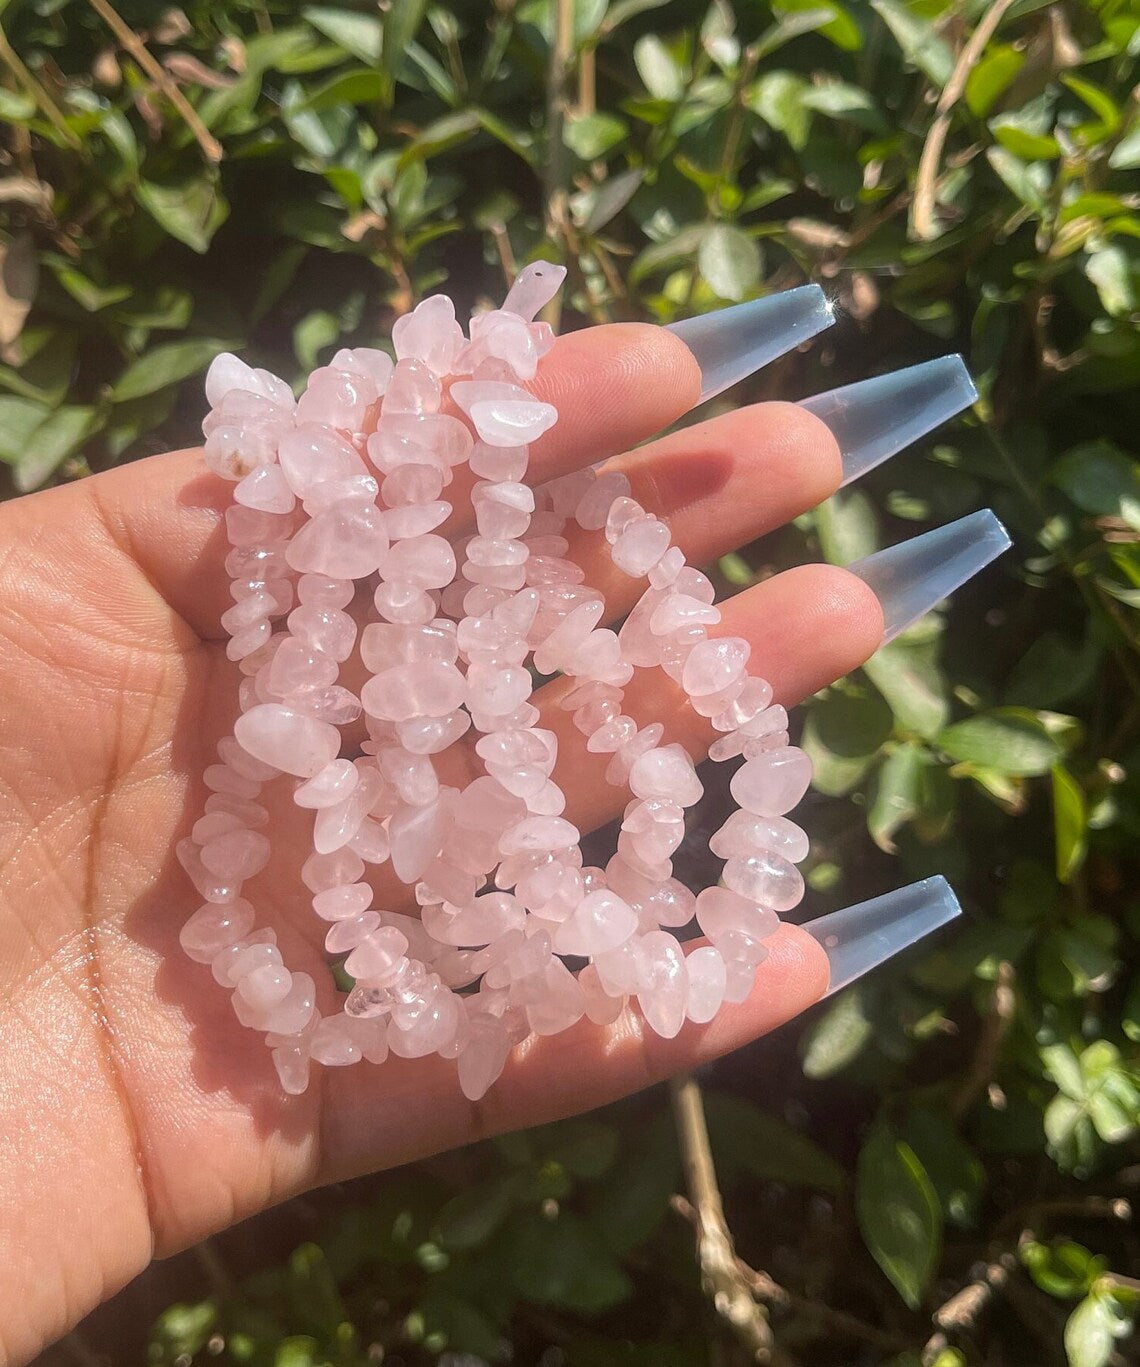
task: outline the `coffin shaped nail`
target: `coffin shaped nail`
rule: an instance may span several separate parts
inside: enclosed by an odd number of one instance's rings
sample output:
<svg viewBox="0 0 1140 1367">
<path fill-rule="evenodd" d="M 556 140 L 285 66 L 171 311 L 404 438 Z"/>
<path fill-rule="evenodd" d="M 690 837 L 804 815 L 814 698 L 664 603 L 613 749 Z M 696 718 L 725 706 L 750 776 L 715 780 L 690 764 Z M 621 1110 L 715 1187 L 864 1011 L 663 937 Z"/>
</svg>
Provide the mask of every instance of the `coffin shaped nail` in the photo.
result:
<svg viewBox="0 0 1140 1367">
<path fill-rule="evenodd" d="M 972 404 L 978 394 L 961 355 L 954 354 L 835 389 L 801 401 L 801 406 L 821 419 L 833 432 L 842 453 L 843 485 L 850 483 Z"/>
<path fill-rule="evenodd" d="M 831 969 L 827 997 L 832 995 L 903 950 L 960 915 L 961 908 L 953 891 L 944 878 L 935 876 L 816 919 L 801 927 L 818 941 L 827 955 Z"/>
<path fill-rule="evenodd" d="M 1011 541 L 1007 531 L 991 510 L 985 509 L 868 556 L 846 567 L 869 585 L 881 603 L 884 619 L 883 643 L 893 639 L 1010 547 Z"/>
<path fill-rule="evenodd" d="M 833 324 L 833 312 L 820 286 L 811 284 L 667 325 L 691 350 L 701 370 L 702 384 L 699 402 L 710 399 Z"/>
</svg>

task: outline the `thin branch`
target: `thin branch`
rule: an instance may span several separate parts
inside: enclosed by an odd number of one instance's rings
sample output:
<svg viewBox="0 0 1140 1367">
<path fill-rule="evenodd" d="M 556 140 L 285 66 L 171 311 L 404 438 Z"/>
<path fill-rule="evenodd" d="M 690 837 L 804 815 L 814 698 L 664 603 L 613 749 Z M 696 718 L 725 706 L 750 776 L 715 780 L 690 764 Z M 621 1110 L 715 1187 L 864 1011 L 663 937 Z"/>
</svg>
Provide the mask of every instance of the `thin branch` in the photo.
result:
<svg viewBox="0 0 1140 1367">
<path fill-rule="evenodd" d="M 1016 1002 L 1014 990 L 1014 969 L 1008 961 L 1002 960 L 999 964 L 991 1000 L 991 1006 L 984 1021 L 973 1060 L 962 1083 L 950 1100 L 949 1111 L 959 1121 L 976 1098 L 992 1080 L 997 1068 L 1001 1047 L 1013 1020 Z"/>
<path fill-rule="evenodd" d="M 757 1362 L 770 1363 L 773 1359 L 773 1339 L 764 1307 L 756 1300 L 738 1262 L 726 1220 L 712 1157 L 700 1086 L 690 1073 L 674 1079 L 669 1089 L 689 1200 L 687 1204 L 696 1234 L 697 1256 L 703 1286 L 716 1311 Z"/>
<path fill-rule="evenodd" d="M 194 136 L 207 160 L 215 164 L 223 159 L 224 153 L 221 145 L 206 128 L 199 116 L 170 75 L 152 55 L 139 36 L 121 17 L 107 0 L 87 0 L 90 5 L 113 32 L 123 46 L 135 59 L 154 84 L 170 101 Z"/>
<path fill-rule="evenodd" d="M 1014 0 L 993 0 L 959 55 L 952 72 L 938 100 L 934 118 L 928 131 L 917 170 L 912 211 L 912 233 L 918 239 L 927 239 L 936 235 L 935 218 L 937 175 L 954 107 L 963 94 L 969 75 Z"/>
<path fill-rule="evenodd" d="M 84 145 L 76 132 L 67 125 L 65 116 L 46 88 L 33 75 L 12 47 L 1 25 L 0 27 L 0 59 L 8 68 L 17 82 L 41 110 L 45 117 L 73 149 L 82 150 Z"/>
</svg>

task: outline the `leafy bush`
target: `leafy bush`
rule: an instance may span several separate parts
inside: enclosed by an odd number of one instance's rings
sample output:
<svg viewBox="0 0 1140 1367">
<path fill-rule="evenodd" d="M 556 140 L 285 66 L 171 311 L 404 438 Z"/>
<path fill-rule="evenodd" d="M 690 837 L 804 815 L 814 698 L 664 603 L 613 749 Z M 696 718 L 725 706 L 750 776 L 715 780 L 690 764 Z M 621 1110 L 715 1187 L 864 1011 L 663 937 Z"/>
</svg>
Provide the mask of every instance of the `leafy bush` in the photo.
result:
<svg viewBox="0 0 1140 1367">
<path fill-rule="evenodd" d="M 1140 16 L 1134 1 L 764 0 L 527 0 L 293 6 L 282 0 L 199 1 L 161 14 L 141 1 L 8 0 L 4 13 L 0 457 L 17 492 L 196 438 L 201 371 L 223 345 L 296 378 L 346 337 L 363 343 L 440 282 L 466 306 L 501 293 L 504 269 L 542 252 L 570 266 L 566 325 L 624 317 L 669 319 L 817 277 L 836 295 L 841 323 L 805 352 L 758 376 L 747 397 L 795 396 L 959 347 L 982 391 L 973 412 L 777 536 L 720 563 L 726 588 L 799 558 L 850 558 L 988 503 L 1011 527 L 1017 550 L 998 567 L 805 709 L 805 741 L 817 768 L 810 879 L 817 911 L 936 870 L 952 877 L 969 915 L 940 946 L 846 992 L 790 1035 L 720 1065 L 707 1105 L 728 1218 L 785 1362 L 1120 1362 L 1137 1299 L 1137 1242 L 1127 1216 L 1137 1173 L 1140 906 L 1135 893 L 1140 705 L 1140 471 L 1133 442 L 1140 418 L 1140 107 L 1135 88 Z M 551 1364 L 674 1363 L 749 1360 L 703 1299 L 686 1226 L 668 1208 L 678 1161 L 663 1098 L 652 1096 L 587 1122 L 516 1137 L 329 1199 L 328 1221 L 285 1264 L 165 1312 L 151 1336 L 151 1361 L 337 1362 L 428 1361 L 444 1351 Z"/>
</svg>

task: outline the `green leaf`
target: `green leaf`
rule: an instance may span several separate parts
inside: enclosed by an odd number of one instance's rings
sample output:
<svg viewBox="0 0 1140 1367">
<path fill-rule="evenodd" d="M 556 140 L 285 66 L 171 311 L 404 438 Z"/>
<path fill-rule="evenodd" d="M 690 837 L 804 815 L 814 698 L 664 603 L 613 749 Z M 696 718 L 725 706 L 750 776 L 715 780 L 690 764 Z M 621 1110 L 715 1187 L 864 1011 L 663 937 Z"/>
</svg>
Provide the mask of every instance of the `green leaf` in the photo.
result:
<svg viewBox="0 0 1140 1367">
<path fill-rule="evenodd" d="M 229 343 L 213 339 L 189 338 L 162 344 L 152 348 L 130 364 L 120 375 L 109 394 L 115 403 L 133 399 L 156 392 L 205 370 L 217 354 L 228 349 Z"/>
<path fill-rule="evenodd" d="M 885 644 L 864 666 L 864 671 L 887 700 L 901 729 L 913 732 L 925 739 L 931 739 L 943 728 L 949 714 L 947 682 L 936 661 L 934 647 L 929 643 L 911 643 L 903 639 Z"/>
<path fill-rule="evenodd" d="M 380 102 L 388 91 L 388 81 L 384 73 L 374 70 L 359 69 L 342 74 L 315 90 L 296 108 L 295 113 L 326 110 L 337 105 L 365 105 Z"/>
<path fill-rule="evenodd" d="M 27 451 L 32 435 L 52 411 L 49 407 L 35 400 L 16 396 L 0 395 L 0 461 L 14 465 Z"/>
<path fill-rule="evenodd" d="M 683 94 L 685 77 L 681 64 L 657 35 L 652 33 L 641 36 L 634 45 L 634 63 L 643 83 L 650 94 L 656 98 L 672 102 L 678 101 Z"/>
<path fill-rule="evenodd" d="M 1013 158 L 1031 162 L 1052 160 L 1060 157 L 1062 153 L 1061 145 L 1055 137 L 1030 131 L 1024 127 L 1015 115 L 1006 115 L 991 120 L 989 126 L 999 144 L 1011 154 Z M 1031 193 L 1035 197 L 1045 186 L 1047 173 L 1037 170 L 1031 174 L 1027 171 L 1025 175 L 1034 181 Z M 998 166 L 994 166 L 1006 182 L 1024 201 L 1029 202 Z M 1014 161 L 1006 161 L 1007 174 L 1015 174 Z M 1015 175 L 1020 176 L 1024 173 L 1017 170 Z"/>
<path fill-rule="evenodd" d="M 1068 700 L 1088 687 L 1095 677 L 1102 655 L 1102 648 L 1091 635 L 1079 644 L 1073 644 L 1059 632 L 1047 631 L 1034 641 L 1009 675 L 1003 701 L 1008 704 L 1035 707 L 1053 707 Z"/>
<path fill-rule="evenodd" d="M 860 1150 L 857 1168 L 856 1201 L 860 1228 L 869 1251 L 909 1307 L 917 1311 L 938 1261 L 941 1243 L 942 1219 L 936 1193 L 923 1167 L 909 1145 L 901 1141 L 888 1123 L 878 1120 Z"/>
<path fill-rule="evenodd" d="M 965 99 L 970 112 L 979 118 L 984 117 L 1021 69 L 1025 61 L 1025 54 L 1008 44 L 997 44 L 988 47 L 983 57 L 971 71 L 967 79 L 965 90 Z"/>
<path fill-rule="evenodd" d="M 856 984 L 839 995 L 807 1032 L 802 1043 L 802 1065 L 805 1076 L 814 1081 L 832 1076 L 847 1067 L 863 1050 L 874 1036 L 874 1026 L 866 1013 L 862 985 Z"/>
<path fill-rule="evenodd" d="M 778 17 L 777 22 L 764 31 L 752 46 L 757 61 L 761 61 L 800 35 L 822 29 L 827 25 L 834 22 L 836 13 L 829 5 L 789 12 Z"/>
<path fill-rule="evenodd" d="M 618 27 L 639 14 L 662 7 L 670 0 L 617 0 L 608 7 L 602 27 L 604 33 L 610 34 Z"/>
<path fill-rule="evenodd" d="M 435 1235 L 444 1247 L 457 1250 L 483 1245 L 499 1227 L 513 1208 L 522 1186 L 518 1173 L 508 1173 L 503 1176 L 477 1183 L 465 1189 L 446 1203 L 440 1212 L 435 1227 Z"/>
<path fill-rule="evenodd" d="M 218 1316 L 217 1308 L 211 1301 L 196 1304 L 172 1304 L 157 1320 L 151 1334 L 151 1360 L 171 1364 L 180 1357 L 191 1358 L 203 1348 L 215 1326 Z"/>
<path fill-rule="evenodd" d="M 174 185 L 164 185 L 144 180 L 139 182 L 135 191 L 140 203 L 169 234 L 201 254 L 206 252 L 214 235 L 228 215 L 229 206 L 222 194 L 216 176 L 204 175 Z"/>
<path fill-rule="evenodd" d="M 994 171 L 1020 202 L 1040 217 L 1045 214 L 1051 177 L 1048 168 L 1040 162 L 1026 163 L 1004 147 L 991 147 L 986 150 L 986 157 Z"/>
<path fill-rule="evenodd" d="M 1112 316 L 1126 316 L 1137 308 L 1137 275 L 1131 254 L 1121 245 L 1113 244 L 1088 253 L 1085 264 L 1085 274 L 1096 288 L 1105 312 Z"/>
<path fill-rule="evenodd" d="M 324 1357 L 317 1339 L 307 1335 L 294 1335 L 281 1340 L 275 1347 L 272 1367 L 317 1367 Z"/>
<path fill-rule="evenodd" d="M 1061 758 L 1061 747 L 1036 716 L 1024 709 L 1005 708 L 983 713 L 945 728 L 936 739 L 939 747 L 954 760 L 979 765 L 1011 776 L 1030 776 L 1044 774 Z"/>
<path fill-rule="evenodd" d="M 801 76 L 788 70 L 776 70 L 761 76 L 744 92 L 744 101 L 749 108 L 773 128 L 785 135 L 794 149 L 802 150 L 807 142 L 811 119 L 811 111 L 804 99 L 810 89 L 809 83 Z"/>
<path fill-rule="evenodd" d="M 101 423 L 97 410 L 90 406 L 63 405 L 52 412 L 29 437 L 26 449 L 15 463 L 13 481 L 18 491 L 27 493 L 45 483 L 65 461 L 77 451 Z"/>
<path fill-rule="evenodd" d="M 564 128 L 564 142 L 581 160 L 588 161 L 603 157 L 628 137 L 628 125 L 622 120 L 612 115 L 603 113 L 594 113 L 569 119 Z"/>
<path fill-rule="evenodd" d="M 915 819 L 921 811 L 924 792 L 923 782 L 929 761 L 922 749 L 915 745 L 906 744 L 897 747 L 889 753 L 878 773 L 873 798 L 867 812 L 867 828 L 876 845 L 886 853 L 896 853 L 893 837 L 898 830 Z"/>
<path fill-rule="evenodd" d="M 535 1211 L 515 1211 L 484 1256 L 493 1257 L 521 1295 L 536 1304 L 549 1305 L 590 1314 L 618 1305 L 629 1297 L 633 1289 L 628 1277 L 595 1233 L 578 1215 L 562 1206 L 553 1220 Z"/>
<path fill-rule="evenodd" d="M 111 285 L 100 285 L 90 279 L 76 268 L 61 260 L 54 260 L 49 263 L 56 278 L 66 291 L 88 312 L 96 312 L 101 309 L 129 298 L 133 292 L 130 284 Z"/>
<path fill-rule="evenodd" d="M 953 53 L 949 45 L 938 33 L 932 23 L 921 16 L 916 7 L 901 0 L 871 0 L 871 6 L 887 25 L 905 58 L 922 72 L 940 89 L 948 80 L 954 65 Z"/>
<path fill-rule="evenodd" d="M 781 17 L 824 9 L 828 10 L 831 17 L 818 28 L 819 34 L 844 51 L 857 51 L 862 45 L 862 33 L 858 24 L 847 7 L 836 0 L 827 0 L 822 6 L 819 0 L 773 0 L 772 12 Z"/>
<path fill-rule="evenodd" d="M 1047 1294 L 1055 1298 L 1071 1299 L 1086 1295 L 1105 1268 L 1105 1261 L 1095 1256 L 1085 1247 L 1071 1240 L 1061 1240 L 1049 1245 L 1029 1239 L 1019 1247 L 1019 1256 L 1036 1285 Z"/>
<path fill-rule="evenodd" d="M 1107 1289 L 1095 1288 L 1075 1309 L 1065 1325 L 1064 1342 L 1069 1367 L 1105 1367 L 1113 1355 L 1116 1340 L 1127 1337 L 1133 1330 L 1133 1317 Z"/>
<path fill-rule="evenodd" d="M 893 718 L 889 707 L 878 693 L 860 695 L 832 690 L 820 701 L 811 706 L 800 744 L 811 759 L 813 768 L 813 786 L 825 795 L 838 796 L 851 790 L 869 769 L 892 730 Z"/>
<path fill-rule="evenodd" d="M 649 1121 L 626 1136 L 619 1159 L 602 1181 L 583 1190 L 583 1210 L 591 1229 L 612 1254 L 623 1255 L 647 1241 L 665 1218 L 680 1171 L 675 1132 L 668 1112 L 660 1112 Z"/>
<path fill-rule="evenodd" d="M 954 1120 L 946 1113 L 925 1105 L 915 1105 L 908 1109 L 899 1124 L 899 1135 L 913 1150 L 926 1172 L 936 1193 L 945 1219 L 961 1228 L 971 1228 L 975 1226 L 986 1184 L 986 1170 L 974 1151 L 957 1133 Z"/>
<path fill-rule="evenodd" d="M 307 315 L 296 324 L 293 330 L 293 348 L 299 362 L 307 372 L 314 369 L 320 364 L 319 357 L 321 352 L 331 346 L 341 335 L 340 321 L 334 313 L 323 309 L 317 309 Z"/>
<path fill-rule="evenodd" d="M 1050 477 L 1082 510 L 1093 515 L 1119 518 L 1134 530 L 1140 530 L 1140 465 L 1114 444 L 1105 440 L 1095 440 L 1072 448 L 1053 467 Z"/>
<path fill-rule="evenodd" d="M 555 1141 L 545 1152 L 547 1160 L 556 1163 L 581 1180 L 594 1181 L 605 1175 L 612 1167 L 616 1158 L 619 1144 L 619 1134 L 614 1126 L 580 1117 L 551 1127 L 543 1132 Z"/>
<path fill-rule="evenodd" d="M 380 19 L 372 15 L 352 12 L 345 9 L 329 7 L 309 7 L 302 10 L 302 15 L 311 25 L 346 51 L 364 62 L 374 66 L 381 58 L 383 27 Z"/>
<path fill-rule="evenodd" d="M 761 269 L 760 251 L 756 242 L 738 229 L 725 224 L 717 224 L 710 227 L 702 237 L 697 256 L 698 267 L 703 277 L 716 294 L 723 298 L 737 301 L 742 300 L 758 285 Z"/>
<path fill-rule="evenodd" d="M 1059 764 L 1053 767 L 1052 775 L 1056 866 L 1058 880 L 1063 884 L 1067 884 L 1084 861 L 1086 851 L 1087 807 L 1083 790 L 1066 768 Z"/>
<path fill-rule="evenodd" d="M 818 506 L 815 512 L 815 520 L 824 556 L 832 564 L 847 565 L 870 554 L 879 548 L 879 530 L 873 503 L 866 493 L 859 489 L 834 495 Z"/>
<path fill-rule="evenodd" d="M 586 233 L 595 233 L 612 220 L 632 198 L 642 183 L 645 173 L 644 168 L 636 167 L 620 173 L 602 182 L 599 186 L 573 196 L 571 204 L 575 219 Z"/>
<path fill-rule="evenodd" d="M 837 1192 L 844 1186 L 844 1174 L 840 1165 L 811 1139 L 744 1098 L 717 1092 L 705 1092 L 704 1101 L 714 1157 L 723 1184 L 731 1184 L 734 1174 Z"/>
</svg>

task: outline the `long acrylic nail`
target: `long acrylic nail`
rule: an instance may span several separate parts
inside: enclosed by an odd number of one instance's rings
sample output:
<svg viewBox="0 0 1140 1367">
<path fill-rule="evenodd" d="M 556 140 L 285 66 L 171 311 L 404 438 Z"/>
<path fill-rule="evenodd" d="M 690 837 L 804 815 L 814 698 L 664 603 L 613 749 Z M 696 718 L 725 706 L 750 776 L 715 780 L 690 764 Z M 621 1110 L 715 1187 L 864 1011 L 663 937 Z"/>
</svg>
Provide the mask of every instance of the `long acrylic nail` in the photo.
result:
<svg viewBox="0 0 1140 1367">
<path fill-rule="evenodd" d="M 699 403 L 710 399 L 833 324 L 832 308 L 818 285 L 811 284 L 667 325 L 691 350 L 703 375 Z"/>
<path fill-rule="evenodd" d="M 850 483 L 975 402 L 978 394 L 961 355 L 950 355 L 822 393 L 802 401 L 801 406 L 821 419 L 832 430 L 842 452 L 843 485 Z"/>
<path fill-rule="evenodd" d="M 830 982 L 825 996 L 832 995 L 961 914 L 961 908 L 950 886 L 942 876 L 935 876 L 821 917 L 800 927 L 817 940 L 827 955 L 830 966 Z"/>
<path fill-rule="evenodd" d="M 880 601 L 884 618 L 883 644 L 892 640 L 1010 547 L 1011 540 L 1004 527 L 991 510 L 985 509 L 872 554 L 846 567 L 868 584 Z"/>
</svg>

